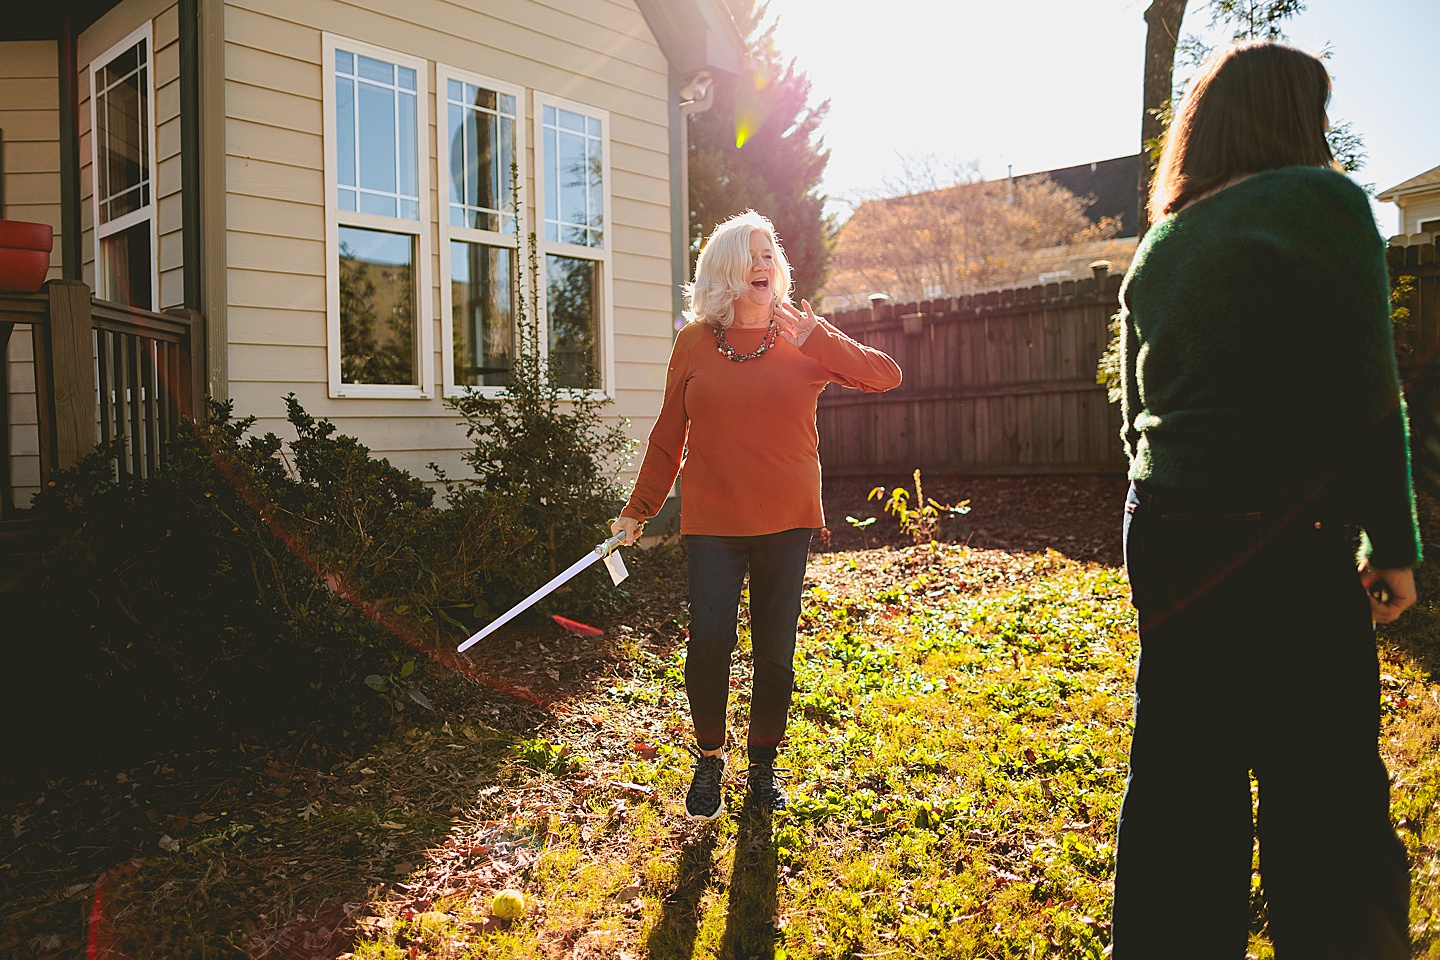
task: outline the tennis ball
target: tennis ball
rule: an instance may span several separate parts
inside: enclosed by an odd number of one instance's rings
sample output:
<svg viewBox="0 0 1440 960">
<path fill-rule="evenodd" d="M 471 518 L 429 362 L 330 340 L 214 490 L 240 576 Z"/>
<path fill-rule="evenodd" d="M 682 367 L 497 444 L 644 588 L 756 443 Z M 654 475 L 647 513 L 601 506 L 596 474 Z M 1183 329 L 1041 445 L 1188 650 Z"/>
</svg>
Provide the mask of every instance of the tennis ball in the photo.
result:
<svg viewBox="0 0 1440 960">
<path fill-rule="evenodd" d="M 492 902 L 492 914 L 499 919 L 511 920 L 523 917 L 526 911 L 526 905 L 523 895 L 520 891 L 512 889 L 506 889 L 497 894 Z"/>
</svg>

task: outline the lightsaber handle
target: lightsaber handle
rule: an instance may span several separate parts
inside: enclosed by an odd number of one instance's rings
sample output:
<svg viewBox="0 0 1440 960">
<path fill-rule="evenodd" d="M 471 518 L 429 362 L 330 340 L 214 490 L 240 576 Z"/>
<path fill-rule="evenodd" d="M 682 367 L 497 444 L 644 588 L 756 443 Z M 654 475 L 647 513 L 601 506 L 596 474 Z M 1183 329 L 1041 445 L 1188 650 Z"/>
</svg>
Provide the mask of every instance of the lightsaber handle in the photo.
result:
<svg viewBox="0 0 1440 960">
<path fill-rule="evenodd" d="M 613 535 L 601 543 L 595 546 L 595 550 L 602 558 L 606 557 L 621 545 L 626 537 L 623 531 Z"/>
</svg>

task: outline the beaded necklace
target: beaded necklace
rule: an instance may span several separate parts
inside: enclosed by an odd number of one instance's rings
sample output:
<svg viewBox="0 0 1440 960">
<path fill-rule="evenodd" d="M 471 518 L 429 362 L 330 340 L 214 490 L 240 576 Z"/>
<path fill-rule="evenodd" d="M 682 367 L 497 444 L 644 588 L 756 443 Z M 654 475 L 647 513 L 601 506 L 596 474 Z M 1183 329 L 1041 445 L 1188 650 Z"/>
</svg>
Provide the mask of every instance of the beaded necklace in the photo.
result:
<svg viewBox="0 0 1440 960">
<path fill-rule="evenodd" d="M 727 341 L 723 327 L 719 324 L 711 324 L 717 343 L 717 351 L 733 362 L 740 363 L 757 358 L 766 353 L 775 343 L 778 333 L 778 327 L 772 316 L 768 329 L 759 346 L 755 351 L 747 354 L 740 354 Z"/>
</svg>

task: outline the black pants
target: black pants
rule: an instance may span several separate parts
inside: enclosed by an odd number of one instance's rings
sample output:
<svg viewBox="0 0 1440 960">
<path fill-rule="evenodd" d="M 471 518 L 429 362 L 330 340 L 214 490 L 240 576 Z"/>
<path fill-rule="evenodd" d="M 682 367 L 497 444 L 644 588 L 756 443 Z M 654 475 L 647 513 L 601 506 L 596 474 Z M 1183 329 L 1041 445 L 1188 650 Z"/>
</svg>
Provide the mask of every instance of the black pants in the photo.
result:
<svg viewBox="0 0 1440 960">
<path fill-rule="evenodd" d="M 1113 960 L 1239 959 L 1246 954 L 1253 838 L 1258 833 L 1268 928 L 1279 960 L 1409 957 L 1407 858 L 1389 820 L 1389 782 L 1377 748 L 1379 717 L 1378 667 L 1369 607 L 1341 526 L 1298 506 L 1259 510 L 1157 496 L 1132 488 L 1126 507 L 1125 552 L 1141 637 L 1129 779 L 1119 823 L 1113 928 Z M 1251 771 L 1259 787 L 1259 822 L 1251 824 Z"/>
<path fill-rule="evenodd" d="M 698 746 L 711 751 L 724 745 L 732 653 L 736 647 L 739 604 L 746 571 L 750 572 L 750 619 L 754 666 L 754 677 L 747 745 L 750 761 L 774 760 L 784 734 L 794 681 L 793 662 L 802 591 L 812 529 L 801 528 L 759 537 L 686 536 L 691 618 L 684 677 Z"/>
</svg>

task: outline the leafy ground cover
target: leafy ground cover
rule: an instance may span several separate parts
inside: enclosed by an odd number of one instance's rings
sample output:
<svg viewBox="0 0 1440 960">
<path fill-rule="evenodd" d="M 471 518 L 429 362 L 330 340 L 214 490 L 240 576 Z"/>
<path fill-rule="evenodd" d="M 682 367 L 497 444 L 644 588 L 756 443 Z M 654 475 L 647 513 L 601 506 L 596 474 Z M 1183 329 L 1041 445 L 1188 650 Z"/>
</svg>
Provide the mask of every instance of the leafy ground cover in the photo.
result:
<svg viewBox="0 0 1440 960">
<path fill-rule="evenodd" d="M 398 715 L 395 737 L 360 756 L 332 757 L 306 747 L 304 733 L 233 756 L 170 757 L 100 777 L 42 785 L 5 806 L 0 868 L 8 921 L 0 927 L 0 956 L 77 957 L 96 939 L 126 956 L 434 958 L 527 957 L 1101 957 L 1106 947 L 1114 823 L 1124 776 L 1135 638 L 1122 570 L 1049 551 L 1003 551 L 951 543 L 815 553 L 808 575 L 787 763 L 793 807 L 773 816 L 744 808 L 739 791 L 744 748 L 731 746 L 730 813 L 711 827 L 692 827 L 680 813 L 691 760 L 681 680 L 683 569 L 678 549 L 632 555 L 632 599 L 598 639 L 574 638 L 547 624 L 489 649 L 482 662 L 510 694 L 466 683 L 431 691 L 438 712 Z M 1394 814 L 1413 859 L 1415 955 L 1440 958 L 1440 686 L 1440 570 L 1422 566 L 1422 602 L 1383 638 L 1384 749 L 1394 777 Z M 526 894 L 527 916 L 509 923 L 491 917 L 491 897 L 509 887 Z M 748 682 L 742 656 L 733 699 L 732 731 L 742 732 Z M 1270 956 L 1258 909 L 1251 955 Z"/>
</svg>

